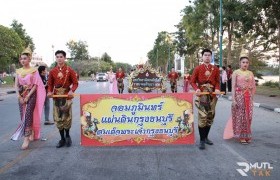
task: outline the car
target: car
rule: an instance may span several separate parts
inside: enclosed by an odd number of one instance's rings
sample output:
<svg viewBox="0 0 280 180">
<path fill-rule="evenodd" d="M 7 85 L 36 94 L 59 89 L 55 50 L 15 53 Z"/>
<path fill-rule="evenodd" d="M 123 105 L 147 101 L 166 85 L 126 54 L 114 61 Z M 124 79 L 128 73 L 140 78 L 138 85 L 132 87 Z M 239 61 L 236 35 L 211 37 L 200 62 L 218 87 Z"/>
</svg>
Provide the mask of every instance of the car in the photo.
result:
<svg viewBox="0 0 280 180">
<path fill-rule="evenodd" d="M 97 73 L 96 78 L 97 82 L 102 81 L 108 81 L 107 74 L 105 73 Z"/>
</svg>

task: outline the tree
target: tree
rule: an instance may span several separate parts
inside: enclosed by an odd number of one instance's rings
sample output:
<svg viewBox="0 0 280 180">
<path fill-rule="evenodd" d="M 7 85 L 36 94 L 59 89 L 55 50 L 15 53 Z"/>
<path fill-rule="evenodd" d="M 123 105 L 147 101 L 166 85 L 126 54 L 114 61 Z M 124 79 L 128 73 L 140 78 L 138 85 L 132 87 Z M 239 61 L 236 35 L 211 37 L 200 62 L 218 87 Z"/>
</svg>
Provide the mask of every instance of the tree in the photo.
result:
<svg viewBox="0 0 280 180">
<path fill-rule="evenodd" d="M 117 61 L 113 67 L 113 69 L 115 72 L 120 68 L 122 68 L 123 71 L 127 73 L 132 69 L 132 65 L 127 63 L 118 62 Z"/>
<path fill-rule="evenodd" d="M 275 8 L 275 11 L 280 11 L 275 1 L 271 1 L 269 2 L 261 0 L 249 0 L 245 1 L 235 0 L 223 0 L 223 22 L 222 33 L 227 35 L 223 39 L 223 44 L 224 48 L 222 53 L 227 55 L 223 57 L 224 65 L 239 63 L 238 62 L 241 46 L 246 45 L 251 57 L 256 59 L 257 61 L 267 58 L 266 52 L 275 51 L 276 35 L 274 27 L 270 20 L 263 9 L 269 4 L 273 4 L 275 6 L 271 6 L 267 12 L 273 11 L 271 8 Z M 183 16 L 177 27 L 178 29 L 177 33 L 179 34 L 185 32 L 184 38 L 186 43 L 186 56 L 191 65 L 194 61 L 194 59 L 199 57 L 198 54 L 201 49 L 208 48 L 218 52 L 219 46 L 219 0 L 196 0 L 192 6 L 186 6 L 183 12 Z M 279 19 L 279 13 L 276 13 L 277 17 L 271 19 Z M 264 63 L 257 63 L 256 64 L 261 65 Z M 255 3 L 258 2 L 259 6 Z"/>
<path fill-rule="evenodd" d="M 101 60 L 105 62 L 112 63 L 111 57 L 105 52 L 101 57 Z"/>
<path fill-rule="evenodd" d="M 0 55 L 0 70 L 4 70 L 8 65 L 17 62 L 18 64 L 18 58 L 20 54 L 23 50 L 24 49 L 23 42 L 17 33 L 13 30 L 4 26 L 0 25 L 0 50 L 1 48 Z"/>
<path fill-rule="evenodd" d="M 32 53 L 35 49 L 35 45 L 32 38 L 27 34 L 25 29 L 23 28 L 23 24 L 19 23 L 17 20 L 13 20 L 12 24 L 11 25 L 12 29 L 18 34 L 21 39 L 22 39 L 24 48 L 27 48 L 29 46 L 32 51 Z"/>
<path fill-rule="evenodd" d="M 279 71 L 279 89 L 280 87 L 280 7 L 280 1 L 278 0 L 253 0 L 253 6 L 255 6 L 262 9 L 259 14 L 259 18 L 263 21 L 261 22 L 266 22 L 266 28 L 261 28 L 257 30 L 259 30 L 258 33 L 269 38 L 271 42 L 275 42 L 278 47 L 278 51 Z M 264 12 L 264 14 L 261 14 L 261 12 Z"/>
<path fill-rule="evenodd" d="M 89 55 L 88 50 L 88 46 L 86 41 L 82 41 L 80 40 L 77 42 L 73 40 L 70 40 L 70 41 L 66 43 L 66 45 L 70 52 L 71 59 L 75 61 L 79 61 L 88 60 L 90 58 Z"/>
<path fill-rule="evenodd" d="M 148 52 L 147 55 L 149 59 L 149 63 L 153 65 L 154 67 L 158 66 L 166 72 L 171 69 L 171 67 L 173 64 L 172 57 L 174 57 L 175 52 L 176 48 L 175 47 L 175 43 L 172 39 L 172 35 L 165 31 L 161 31 L 163 32 L 159 32 L 157 37 L 154 43 L 154 45 L 153 49 Z"/>
</svg>

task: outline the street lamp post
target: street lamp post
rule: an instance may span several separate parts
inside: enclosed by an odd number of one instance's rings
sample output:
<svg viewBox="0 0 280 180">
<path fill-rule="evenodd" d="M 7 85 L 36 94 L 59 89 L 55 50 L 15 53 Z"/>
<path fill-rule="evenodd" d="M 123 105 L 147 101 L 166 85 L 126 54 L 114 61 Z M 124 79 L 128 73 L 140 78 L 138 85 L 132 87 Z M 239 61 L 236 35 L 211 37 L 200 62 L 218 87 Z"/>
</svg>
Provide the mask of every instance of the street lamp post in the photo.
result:
<svg viewBox="0 0 280 180">
<path fill-rule="evenodd" d="M 219 64 L 220 67 L 222 67 L 222 57 L 223 59 L 222 54 L 222 37 L 223 39 L 222 30 L 222 0 L 220 0 L 220 49 L 219 47 L 220 51 Z"/>
<path fill-rule="evenodd" d="M 53 63 L 55 62 L 54 59 L 54 45 L 52 45 L 52 51 Z"/>
<path fill-rule="evenodd" d="M 170 45 L 168 43 L 168 73 L 170 70 Z"/>
<path fill-rule="evenodd" d="M 166 43 L 167 41 L 168 49 L 168 55 L 167 70 L 167 74 L 170 70 L 170 43 L 171 39 L 169 38 L 171 38 L 169 33 L 168 33 L 165 39 Z"/>
</svg>

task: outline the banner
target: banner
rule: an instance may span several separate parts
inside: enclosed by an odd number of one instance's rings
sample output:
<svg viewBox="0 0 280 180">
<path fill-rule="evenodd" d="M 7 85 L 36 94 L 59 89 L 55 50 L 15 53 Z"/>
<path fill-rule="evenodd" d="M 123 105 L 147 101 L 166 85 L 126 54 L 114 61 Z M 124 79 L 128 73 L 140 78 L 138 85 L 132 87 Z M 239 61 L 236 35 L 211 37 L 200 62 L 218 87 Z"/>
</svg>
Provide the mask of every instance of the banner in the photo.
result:
<svg viewBox="0 0 280 180">
<path fill-rule="evenodd" d="M 82 94 L 80 97 L 81 114 L 80 118 L 81 122 L 81 145 L 86 146 L 114 146 L 137 145 L 157 145 L 180 144 L 194 144 L 194 131 L 193 124 L 194 120 L 193 111 L 193 94 L 189 93 L 179 93 L 175 94 L 124 94 L 120 95 L 106 94 Z"/>
<path fill-rule="evenodd" d="M 133 73 L 132 72 L 128 78 L 129 83 L 128 84 L 128 92 L 132 94 L 133 90 L 137 90 L 139 89 L 149 92 L 153 90 L 159 90 L 163 92 L 164 93 L 166 92 L 166 88 L 165 84 L 166 80 L 164 76 L 159 72 L 155 69 L 151 67 L 151 65 L 147 63 L 147 64 L 139 66 L 138 67 Z"/>
</svg>

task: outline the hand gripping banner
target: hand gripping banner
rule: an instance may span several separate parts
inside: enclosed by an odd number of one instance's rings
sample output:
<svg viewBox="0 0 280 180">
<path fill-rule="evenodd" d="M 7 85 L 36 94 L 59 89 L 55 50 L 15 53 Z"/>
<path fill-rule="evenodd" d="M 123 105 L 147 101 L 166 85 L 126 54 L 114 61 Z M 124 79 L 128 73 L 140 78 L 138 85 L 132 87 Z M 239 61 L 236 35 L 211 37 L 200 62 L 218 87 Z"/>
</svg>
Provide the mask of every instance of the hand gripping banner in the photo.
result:
<svg viewBox="0 0 280 180">
<path fill-rule="evenodd" d="M 178 93 L 176 94 L 124 94 L 120 95 L 98 94 L 80 94 L 80 100 L 81 112 L 80 116 L 81 126 L 81 145 L 86 146 L 116 146 L 139 145 L 159 145 L 182 144 L 194 144 L 194 133 L 193 98 L 193 93 Z"/>
</svg>

